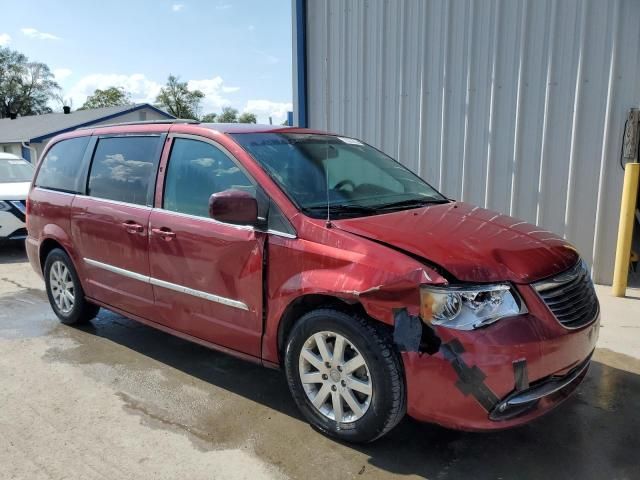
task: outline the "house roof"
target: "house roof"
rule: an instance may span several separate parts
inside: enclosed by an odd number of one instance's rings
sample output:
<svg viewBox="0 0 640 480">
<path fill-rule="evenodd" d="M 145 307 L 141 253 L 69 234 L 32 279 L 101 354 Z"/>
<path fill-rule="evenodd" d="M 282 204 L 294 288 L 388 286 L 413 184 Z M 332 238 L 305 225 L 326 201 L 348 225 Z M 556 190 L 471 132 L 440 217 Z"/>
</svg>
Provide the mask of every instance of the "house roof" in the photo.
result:
<svg viewBox="0 0 640 480">
<path fill-rule="evenodd" d="M 12 120 L 8 118 L 0 119 L 0 143 L 39 142 L 47 138 L 81 127 L 87 126 L 114 118 L 124 114 L 146 108 L 151 109 L 164 115 L 168 118 L 173 118 L 171 115 L 149 104 L 142 104 L 83 110 L 77 110 L 68 114 L 56 113 L 19 117 Z"/>
</svg>

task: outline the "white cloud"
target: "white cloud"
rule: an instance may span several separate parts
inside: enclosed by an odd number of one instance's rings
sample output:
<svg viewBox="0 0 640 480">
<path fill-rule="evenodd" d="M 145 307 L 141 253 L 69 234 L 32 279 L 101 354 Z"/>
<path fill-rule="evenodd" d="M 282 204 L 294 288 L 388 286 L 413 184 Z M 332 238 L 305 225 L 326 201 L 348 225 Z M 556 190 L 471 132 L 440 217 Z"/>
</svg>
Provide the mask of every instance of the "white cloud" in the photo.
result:
<svg viewBox="0 0 640 480">
<path fill-rule="evenodd" d="M 171 6 L 173 12 L 179 12 L 184 9 L 184 4 L 173 4 L 172 7 Z"/>
<path fill-rule="evenodd" d="M 258 99 L 254 100 L 248 100 L 243 111 L 246 112 L 250 112 L 256 114 L 259 118 L 261 122 L 267 122 L 269 116 L 271 116 L 274 124 L 281 124 L 287 117 L 287 112 L 292 111 L 293 107 L 292 102 L 278 102 L 262 99 Z"/>
<path fill-rule="evenodd" d="M 65 97 L 70 97 L 74 105 L 81 106 L 89 95 L 93 94 L 96 89 L 104 89 L 112 86 L 121 87 L 131 94 L 132 101 L 136 103 L 154 103 L 156 98 L 164 84 L 159 83 L 139 73 L 129 75 L 112 73 L 110 74 L 91 74 L 81 78 L 65 93 Z M 240 88 L 235 86 L 228 86 L 224 84 L 224 80 L 219 75 L 208 79 L 188 80 L 188 89 L 198 89 L 205 94 L 201 108 L 201 113 L 219 112 L 223 106 L 232 105 L 232 101 L 226 97 L 226 94 L 237 92 Z M 58 80 L 58 71 L 65 71 L 61 74 L 72 73 L 67 69 L 58 69 L 53 72 Z"/>
<path fill-rule="evenodd" d="M 230 4 L 220 4 L 215 7 L 215 8 L 219 10 L 224 10 L 232 8 L 232 5 Z"/>
<path fill-rule="evenodd" d="M 50 33 L 42 32 L 34 28 L 22 28 L 21 31 L 23 34 L 29 37 L 42 40 L 60 40 L 60 37 L 57 36 Z"/>
<path fill-rule="evenodd" d="M 253 31 L 255 30 L 255 26 L 253 25 L 249 25 L 248 28 L 249 31 Z"/>
<path fill-rule="evenodd" d="M 68 77 L 72 74 L 72 70 L 71 70 L 67 68 L 56 68 L 58 69 L 54 69 L 52 73 L 57 81 L 60 81 Z"/>
<path fill-rule="evenodd" d="M 8 45 L 11 41 L 11 37 L 9 34 L 5 33 L 0 33 L 0 46 L 4 46 Z"/>
<path fill-rule="evenodd" d="M 222 107 L 230 104 L 230 100 L 226 98 L 221 94 L 237 92 L 240 87 L 225 86 L 223 80 L 220 76 L 216 76 L 210 79 L 196 80 L 189 80 L 188 85 L 189 89 L 202 91 L 206 96 L 203 100 L 202 109 L 204 113 L 208 113 L 212 111 L 218 111 Z"/>
<path fill-rule="evenodd" d="M 126 91 L 130 93 L 132 101 L 136 103 L 153 103 L 161 89 L 162 85 L 148 78 L 142 74 L 137 73 L 132 75 L 116 74 L 94 74 L 88 75 L 82 78 L 71 87 L 67 94 L 73 101 L 74 105 L 82 106 L 88 96 L 94 93 L 95 89 L 104 89 L 112 86 L 121 87 Z"/>
</svg>

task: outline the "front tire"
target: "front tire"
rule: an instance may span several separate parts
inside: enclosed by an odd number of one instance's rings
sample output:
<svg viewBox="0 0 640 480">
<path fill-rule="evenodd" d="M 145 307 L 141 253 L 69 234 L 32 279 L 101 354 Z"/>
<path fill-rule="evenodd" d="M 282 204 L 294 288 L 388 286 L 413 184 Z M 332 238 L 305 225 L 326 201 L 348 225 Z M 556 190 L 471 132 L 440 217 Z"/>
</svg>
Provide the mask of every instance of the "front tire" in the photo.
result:
<svg viewBox="0 0 640 480">
<path fill-rule="evenodd" d="M 70 258 L 63 249 L 53 249 L 46 258 L 44 266 L 44 276 L 47 295 L 51 306 L 57 316 L 63 324 L 71 325 L 87 322 L 95 317 L 99 311 L 99 307 L 87 301 L 76 271 Z"/>
<path fill-rule="evenodd" d="M 328 435 L 348 442 L 361 443 L 371 442 L 390 431 L 404 416 L 406 407 L 404 378 L 400 359 L 387 332 L 364 318 L 331 309 L 320 309 L 308 313 L 297 321 L 289 336 L 285 352 L 285 368 L 288 384 L 295 401 L 305 417 L 315 428 Z"/>
</svg>

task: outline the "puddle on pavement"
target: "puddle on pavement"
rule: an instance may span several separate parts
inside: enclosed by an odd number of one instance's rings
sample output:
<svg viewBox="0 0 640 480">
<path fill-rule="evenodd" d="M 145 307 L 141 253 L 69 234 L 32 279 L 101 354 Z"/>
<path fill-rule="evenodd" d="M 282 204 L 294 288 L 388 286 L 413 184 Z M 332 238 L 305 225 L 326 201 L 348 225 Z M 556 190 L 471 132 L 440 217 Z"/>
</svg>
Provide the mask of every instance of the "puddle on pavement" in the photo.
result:
<svg viewBox="0 0 640 480">
<path fill-rule="evenodd" d="M 46 335 L 59 328 L 60 324 L 54 314 L 49 308 L 47 297 L 43 290 L 25 289 L 17 293 L 0 295 L 0 338 L 10 339 L 38 337 Z"/>
<path fill-rule="evenodd" d="M 122 401 L 124 410 L 138 417 L 151 428 L 184 432 L 197 449 L 250 448 L 261 458 L 294 478 L 306 477 L 310 471 L 321 471 L 325 477 L 344 478 L 364 476 L 372 478 L 413 475 L 426 478 L 640 478 L 640 465 L 638 461 L 640 418 L 640 360 L 606 350 L 597 350 L 588 376 L 573 398 L 546 416 L 528 425 L 508 431 L 481 434 L 459 432 L 406 420 L 387 436 L 372 445 L 362 446 L 345 445 L 328 439 L 313 431 L 300 417 L 290 397 L 282 374 L 204 348 L 102 310 L 98 318 L 82 328 L 60 326 L 52 315 L 42 292 L 28 292 L 22 299 L 35 301 L 33 305 L 6 297 L 0 297 L 0 313 L 19 312 L 0 319 L 0 338 L 24 338 L 46 335 L 50 347 L 45 357 L 46 361 L 72 363 L 98 382 L 109 385 Z"/>
</svg>

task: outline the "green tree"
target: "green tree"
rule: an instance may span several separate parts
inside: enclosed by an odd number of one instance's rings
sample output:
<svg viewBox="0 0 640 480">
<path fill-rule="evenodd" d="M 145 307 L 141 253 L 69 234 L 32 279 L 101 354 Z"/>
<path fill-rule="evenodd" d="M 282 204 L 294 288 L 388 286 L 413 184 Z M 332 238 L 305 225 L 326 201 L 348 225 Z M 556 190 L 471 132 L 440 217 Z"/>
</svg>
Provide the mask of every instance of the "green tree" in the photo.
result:
<svg viewBox="0 0 640 480">
<path fill-rule="evenodd" d="M 112 86 L 103 90 L 97 88 L 92 95 L 88 97 L 80 109 L 82 110 L 117 106 L 132 105 L 130 94 L 121 87 Z"/>
<path fill-rule="evenodd" d="M 257 119 L 255 114 L 249 112 L 245 112 L 239 116 L 238 121 L 240 123 L 253 123 L 253 124 L 257 123 Z"/>
<path fill-rule="evenodd" d="M 161 107 L 163 107 L 172 115 L 178 118 L 193 119 L 197 119 L 199 112 L 201 100 L 205 97 L 204 93 L 198 90 L 189 90 L 187 82 L 180 82 L 178 77 L 173 75 L 169 75 L 166 85 L 161 90 L 156 99 L 156 103 Z"/>
<path fill-rule="evenodd" d="M 32 62 L 22 53 L 6 48 L 0 47 L 0 119 L 14 115 L 25 116 L 52 112 L 47 102 L 55 98 L 60 88 L 46 63 Z"/>
<path fill-rule="evenodd" d="M 222 113 L 218 114 L 216 120 L 219 123 L 238 123 L 238 110 L 231 107 L 223 107 Z"/>
<path fill-rule="evenodd" d="M 204 123 L 212 123 L 216 122 L 217 118 L 217 114 L 215 113 L 208 113 L 201 117 L 200 121 Z"/>
</svg>

